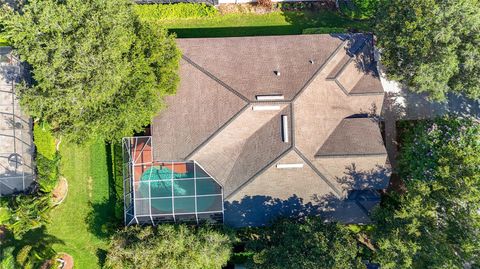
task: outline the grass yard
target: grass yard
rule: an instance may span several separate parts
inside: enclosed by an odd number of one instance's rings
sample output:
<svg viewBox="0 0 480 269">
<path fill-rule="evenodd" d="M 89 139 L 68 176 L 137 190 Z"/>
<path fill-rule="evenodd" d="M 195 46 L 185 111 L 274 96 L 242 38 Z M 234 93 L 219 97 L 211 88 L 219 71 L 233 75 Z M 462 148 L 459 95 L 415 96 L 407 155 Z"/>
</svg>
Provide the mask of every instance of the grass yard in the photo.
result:
<svg viewBox="0 0 480 269">
<path fill-rule="evenodd" d="M 299 11 L 277 11 L 265 14 L 245 13 L 236 13 L 223 15 L 219 14 L 214 16 L 194 18 L 160 19 L 162 18 L 155 19 L 150 16 L 148 18 L 142 17 L 148 22 L 164 26 L 181 38 L 200 37 L 219 37 L 242 36 L 277 35 L 281 35 L 302 34 L 303 30 L 307 28 L 320 28 L 320 33 L 336 33 L 340 28 L 344 32 L 351 30 L 359 30 L 366 31 L 370 30 L 370 25 L 368 21 L 357 21 L 343 17 L 335 12 L 325 10 L 314 12 L 307 11 L 303 12 Z"/>
<path fill-rule="evenodd" d="M 52 245 L 57 252 L 66 252 L 74 256 L 75 268 L 87 269 L 100 268 L 100 261 L 104 258 L 109 234 L 109 225 L 115 222 L 115 192 L 111 185 L 111 174 L 112 170 L 110 165 L 111 155 L 103 142 L 99 141 L 89 146 L 79 147 L 63 142 L 60 149 L 61 159 L 61 174 L 67 178 L 69 186 L 68 195 L 64 202 L 52 211 L 52 222 L 47 226 L 46 233 L 61 241 Z"/>
</svg>

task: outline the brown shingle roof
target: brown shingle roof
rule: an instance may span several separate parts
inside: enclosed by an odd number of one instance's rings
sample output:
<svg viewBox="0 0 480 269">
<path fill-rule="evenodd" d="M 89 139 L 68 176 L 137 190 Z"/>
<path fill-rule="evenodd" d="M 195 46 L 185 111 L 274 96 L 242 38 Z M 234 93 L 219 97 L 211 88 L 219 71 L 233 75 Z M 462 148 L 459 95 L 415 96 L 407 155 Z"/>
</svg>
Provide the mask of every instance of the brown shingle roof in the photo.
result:
<svg viewBox="0 0 480 269">
<path fill-rule="evenodd" d="M 382 88 L 376 72 L 373 57 L 371 36 L 360 35 L 314 35 L 226 38 L 178 39 L 183 55 L 181 66 L 181 81 L 177 96 L 168 97 L 168 108 L 154 119 L 152 126 L 156 160 L 194 159 L 223 186 L 226 200 L 240 207 L 242 196 L 267 196 L 282 198 L 293 195 L 303 201 L 313 201 L 322 196 L 336 197 L 341 204 L 343 195 L 353 189 L 383 188 L 388 180 L 377 175 L 388 174 L 388 167 L 376 169 L 386 164 L 386 155 L 378 126 L 369 119 L 354 119 L 349 117 L 356 114 L 374 113 L 381 110 L 383 101 Z M 288 115 L 289 142 L 285 143 L 282 139 L 281 115 Z M 283 94 L 286 100 L 258 102 L 256 95 Z M 283 162 L 296 162 L 304 164 L 302 169 L 282 170 L 274 166 Z M 262 111 L 251 109 L 257 105 L 278 106 L 278 110 Z M 343 155 L 334 159 L 317 156 Z M 275 75 L 273 71 L 280 71 L 280 76 Z M 351 170 L 352 164 L 358 168 Z"/>
<path fill-rule="evenodd" d="M 384 146 L 382 137 L 377 123 L 374 119 L 368 118 L 344 118 L 338 125 L 319 149 L 315 155 L 316 158 L 355 155 L 359 156 L 366 155 L 386 155 L 386 150 Z"/>
<path fill-rule="evenodd" d="M 328 35 L 305 35 L 300 38 L 296 36 L 239 37 L 231 38 L 217 38 L 179 39 L 178 43 L 183 55 L 237 91 L 248 99 L 254 101 L 257 94 L 283 94 L 286 99 L 292 99 L 295 95 L 315 73 L 342 42 L 339 38 L 333 38 Z M 280 71 L 280 76 L 275 75 L 274 71 Z"/>
</svg>

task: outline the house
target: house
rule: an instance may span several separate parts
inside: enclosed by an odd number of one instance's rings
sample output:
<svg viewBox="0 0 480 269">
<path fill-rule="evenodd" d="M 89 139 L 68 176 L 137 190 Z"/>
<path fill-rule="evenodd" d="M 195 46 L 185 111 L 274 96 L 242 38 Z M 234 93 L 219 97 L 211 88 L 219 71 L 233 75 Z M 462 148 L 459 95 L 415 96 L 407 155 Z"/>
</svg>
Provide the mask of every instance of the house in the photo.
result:
<svg viewBox="0 0 480 269">
<path fill-rule="evenodd" d="M 0 197 L 23 192 L 29 188 L 34 180 L 33 157 L 34 148 L 32 134 L 32 124 L 30 118 L 21 111 L 18 99 L 15 94 L 15 85 L 19 80 L 21 72 L 21 66 L 18 60 L 12 54 L 11 48 L 7 47 L 0 47 Z"/>
<path fill-rule="evenodd" d="M 386 188 L 389 182 L 390 171 L 377 113 L 381 111 L 384 95 L 373 57 L 373 36 L 362 34 L 347 35 L 311 35 L 219 38 L 178 39 L 178 44 L 183 54 L 180 66 L 181 82 L 176 95 L 167 97 L 167 108 L 155 117 L 151 125 L 151 137 L 124 138 L 126 182 L 125 200 L 126 224 L 185 220 L 198 221 L 221 221 L 235 227 L 264 225 L 280 215 L 295 216 L 318 213 L 328 219 L 349 223 L 369 223 L 369 211 L 380 201 L 379 191 Z"/>
</svg>

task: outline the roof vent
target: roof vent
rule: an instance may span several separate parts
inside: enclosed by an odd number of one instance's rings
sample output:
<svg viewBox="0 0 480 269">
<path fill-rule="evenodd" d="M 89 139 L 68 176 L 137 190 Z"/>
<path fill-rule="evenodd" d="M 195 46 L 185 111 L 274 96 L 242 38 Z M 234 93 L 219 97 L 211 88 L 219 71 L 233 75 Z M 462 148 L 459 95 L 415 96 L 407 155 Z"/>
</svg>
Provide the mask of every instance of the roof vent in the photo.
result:
<svg viewBox="0 0 480 269">
<path fill-rule="evenodd" d="M 313 59 L 310 59 L 309 62 L 310 64 L 314 64 L 315 63 Z"/>
<path fill-rule="evenodd" d="M 286 115 L 282 115 L 281 117 L 282 121 L 282 139 L 284 143 L 288 143 L 289 142 L 288 129 L 288 117 Z"/>
<path fill-rule="evenodd" d="M 280 76 L 281 75 L 280 71 L 276 70 L 275 69 L 274 73 L 276 76 Z"/>
<path fill-rule="evenodd" d="M 284 95 L 280 94 L 272 94 L 270 95 L 256 95 L 256 99 L 259 101 L 263 101 L 280 100 L 284 100 Z"/>
<path fill-rule="evenodd" d="M 296 169 L 303 168 L 304 164 L 302 163 L 293 163 L 289 164 L 277 164 L 276 167 L 278 169 Z"/>
<path fill-rule="evenodd" d="M 280 110 L 280 105 L 254 105 L 253 107 L 252 105 L 252 110 L 255 111 L 267 111 L 276 110 Z"/>
</svg>

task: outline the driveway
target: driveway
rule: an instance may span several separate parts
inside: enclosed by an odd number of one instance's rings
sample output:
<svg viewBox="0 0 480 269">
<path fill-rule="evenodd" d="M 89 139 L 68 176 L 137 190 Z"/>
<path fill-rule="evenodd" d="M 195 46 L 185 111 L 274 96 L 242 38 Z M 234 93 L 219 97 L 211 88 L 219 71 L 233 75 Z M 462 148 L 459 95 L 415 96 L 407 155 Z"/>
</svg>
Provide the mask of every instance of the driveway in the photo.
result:
<svg viewBox="0 0 480 269">
<path fill-rule="evenodd" d="M 386 79 L 385 74 L 381 72 L 381 81 L 385 91 L 385 96 L 382 110 L 382 114 L 385 124 L 385 138 L 386 146 L 390 161 L 394 171 L 396 167 L 397 144 L 396 139 L 396 121 L 401 120 L 413 120 L 433 118 L 437 116 L 448 114 L 452 114 L 460 116 L 471 116 L 480 120 L 480 100 L 475 101 L 464 97 L 453 94 L 449 94 L 446 101 L 442 103 L 429 101 L 425 94 L 418 94 L 410 92 L 396 82 Z M 380 66 L 378 70 L 383 70 Z"/>
</svg>

